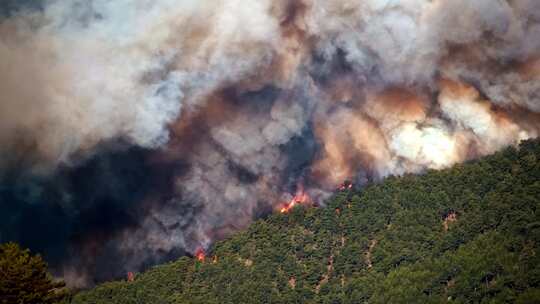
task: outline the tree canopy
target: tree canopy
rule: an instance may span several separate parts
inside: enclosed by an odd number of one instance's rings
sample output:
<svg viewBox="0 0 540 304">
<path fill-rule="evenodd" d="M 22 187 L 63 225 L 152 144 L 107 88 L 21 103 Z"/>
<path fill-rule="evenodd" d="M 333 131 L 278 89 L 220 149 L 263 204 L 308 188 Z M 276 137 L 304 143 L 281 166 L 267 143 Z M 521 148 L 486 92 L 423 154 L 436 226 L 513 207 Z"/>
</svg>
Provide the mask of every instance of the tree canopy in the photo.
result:
<svg viewBox="0 0 540 304">
<path fill-rule="evenodd" d="M 55 281 L 49 273 L 47 263 L 38 255 L 32 255 L 28 249 L 23 250 L 15 243 L 0 244 L 0 304 L 43 304 L 56 303 L 64 298 L 66 293 L 63 288 L 65 284 L 60 281 Z"/>
<path fill-rule="evenodd" d="M 338 192 L 326 202 L 326 208 L 295 207 L 286 214 L 276 214 L 255 223 L 248 229 L 214 245 L 203 260 L 184 257 L 175 262 L 155 267 L 147 272 L 136 275 L 134 282 L 121 281 L 105 283 L 75 296 L 73 304 L 182 303 L 329 303 L 539 303 L 540 297 L 540 141 L 523 142 L 519 148 L 510 148 L 485 158 L 438 171 L 428 171 L 422 174 L 388 178 L 379 183 L 370 185 L 360 191 L 346 190 Z"/>
</svg>

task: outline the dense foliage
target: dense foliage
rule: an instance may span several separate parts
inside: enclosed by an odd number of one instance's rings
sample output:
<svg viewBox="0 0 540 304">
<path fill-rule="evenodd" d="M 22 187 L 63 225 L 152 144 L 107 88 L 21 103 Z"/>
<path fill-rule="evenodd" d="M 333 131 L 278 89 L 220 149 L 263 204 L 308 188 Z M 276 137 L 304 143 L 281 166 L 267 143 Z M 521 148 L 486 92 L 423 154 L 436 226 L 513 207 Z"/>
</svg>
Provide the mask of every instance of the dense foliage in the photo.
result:
<svg viewBox="0 0 540 304">
<path fill-rule="evenodd" d="M 441 171 L 429 171 L 424 174 L 388 178 L 382 183 L 370 186 L 359 192 L 342 191 L 329 200 L 326 208 L 295 208 L 288 215 L 277 214 L 253 224 L 249 229 L 215 245 L 204 262 L 183 257 L 176 262 L 156 267 L 145 273 L 137 275 L 134 282 L 123 281 L 106 283 L 76 296 L 72 303 L 153 303 L 375 303 L 540 303 L 540 141 L 526 141 L 517 149 L 511 148 L 486 158 Z"/>
<path fill-rule="evenodd" d="M 31 255 L 29 251 L 21 249 L 17 244 L 12 243 L 0 244 L 0 304 L 41 304 L 56 303 L 64 298 L 66 294 L 63 282 L 55 281 L 48 272 L 47 265 L 39 255 Z"/>
</svg>

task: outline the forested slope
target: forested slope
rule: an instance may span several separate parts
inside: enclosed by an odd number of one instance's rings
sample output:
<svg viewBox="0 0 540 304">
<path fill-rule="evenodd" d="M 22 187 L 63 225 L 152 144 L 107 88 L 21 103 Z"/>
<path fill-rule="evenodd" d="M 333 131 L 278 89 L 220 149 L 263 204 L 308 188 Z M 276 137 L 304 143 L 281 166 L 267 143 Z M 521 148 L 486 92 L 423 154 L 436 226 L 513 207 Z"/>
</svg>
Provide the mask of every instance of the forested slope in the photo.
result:
<svg viewBox="0 0 540 304">
<path fill-rule="evenodd" d="M 137 275 L 134 282 L 110 282 L 74 296 L 72 303 L 205 303 L 515 303 L 540 303 L 540 141 L 526 141 L 517 149 L 511 148 L 483 159 L 440 171 L 429 171 L 424 174 L 388 178 L 380 184 L 372 185 L 359 192 L 342 191 L 329 200 L 326 208 L 297 207 L 287 214 L 276 214 L 255 223 L 247 230 L 214 245 L 204 262 L 184 257 L 173 263 L 156 267 L 145 273 Z"/>
</svg>

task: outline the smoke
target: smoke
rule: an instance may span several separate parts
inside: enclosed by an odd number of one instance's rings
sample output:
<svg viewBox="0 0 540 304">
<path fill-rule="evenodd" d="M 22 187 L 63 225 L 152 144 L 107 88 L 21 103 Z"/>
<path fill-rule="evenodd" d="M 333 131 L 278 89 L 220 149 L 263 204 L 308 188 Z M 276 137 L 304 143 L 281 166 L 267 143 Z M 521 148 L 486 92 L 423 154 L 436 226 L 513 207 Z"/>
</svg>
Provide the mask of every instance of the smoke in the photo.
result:
<svg viewBox="0 0 540 304">
<path fill-rule="evenodd" d="M 540 5 L 535 1 L 350 0 L 208 1 L 182 0 L 46 0 L 4 4 L 0 21 L 0 173 L 1 241 L 17 240 L 46 253 L 56 268 L 73 285 L 86 285 L 202 248 L 278 208 L 302 188 L 318 204 L 345 180 L 353 180 L 357 186 L 388 176 L 441 168 L 490 153 L 538 135 L 540 125 Z M 42 227 L 62 223 L 57 233 Z M 41 228 L 40 238 L 29 236 Z"/>
</svg>

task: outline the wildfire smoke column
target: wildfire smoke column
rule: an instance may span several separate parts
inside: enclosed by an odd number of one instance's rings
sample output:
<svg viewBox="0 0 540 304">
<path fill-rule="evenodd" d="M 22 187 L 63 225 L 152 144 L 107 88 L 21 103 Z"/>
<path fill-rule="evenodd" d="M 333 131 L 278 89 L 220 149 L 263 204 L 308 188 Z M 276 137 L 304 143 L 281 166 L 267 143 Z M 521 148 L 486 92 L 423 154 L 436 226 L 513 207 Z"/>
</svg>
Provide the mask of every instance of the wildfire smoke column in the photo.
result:
<svg viewBox="0 0 540 304">
<path fill-rule="evenodd" d="M 10 8 L 0 22 L 0 175 L 1 241 L 15 240 L 42 251 L 53 260 L 58 274 L 64 275 L 72 285 L 87 285 L 184 254 L 208 249 L 211 243 L 249 225 L 256 217 L 289 209 L 299 203 L 319 204 L 346 181 L 359 186 L 390 175 L 444 168 L 538 136 L 540 128 L 540 7 L 539 1 L 445 0 L 362 1 L 344 0 L 213 1 L 143 0 L 46 0 Z M 61 223 L 59 235 L 40 228 L 52 223 Z M 31 237 L 29 231 L 44 231 L 40 237 Z"/>
</svg>

